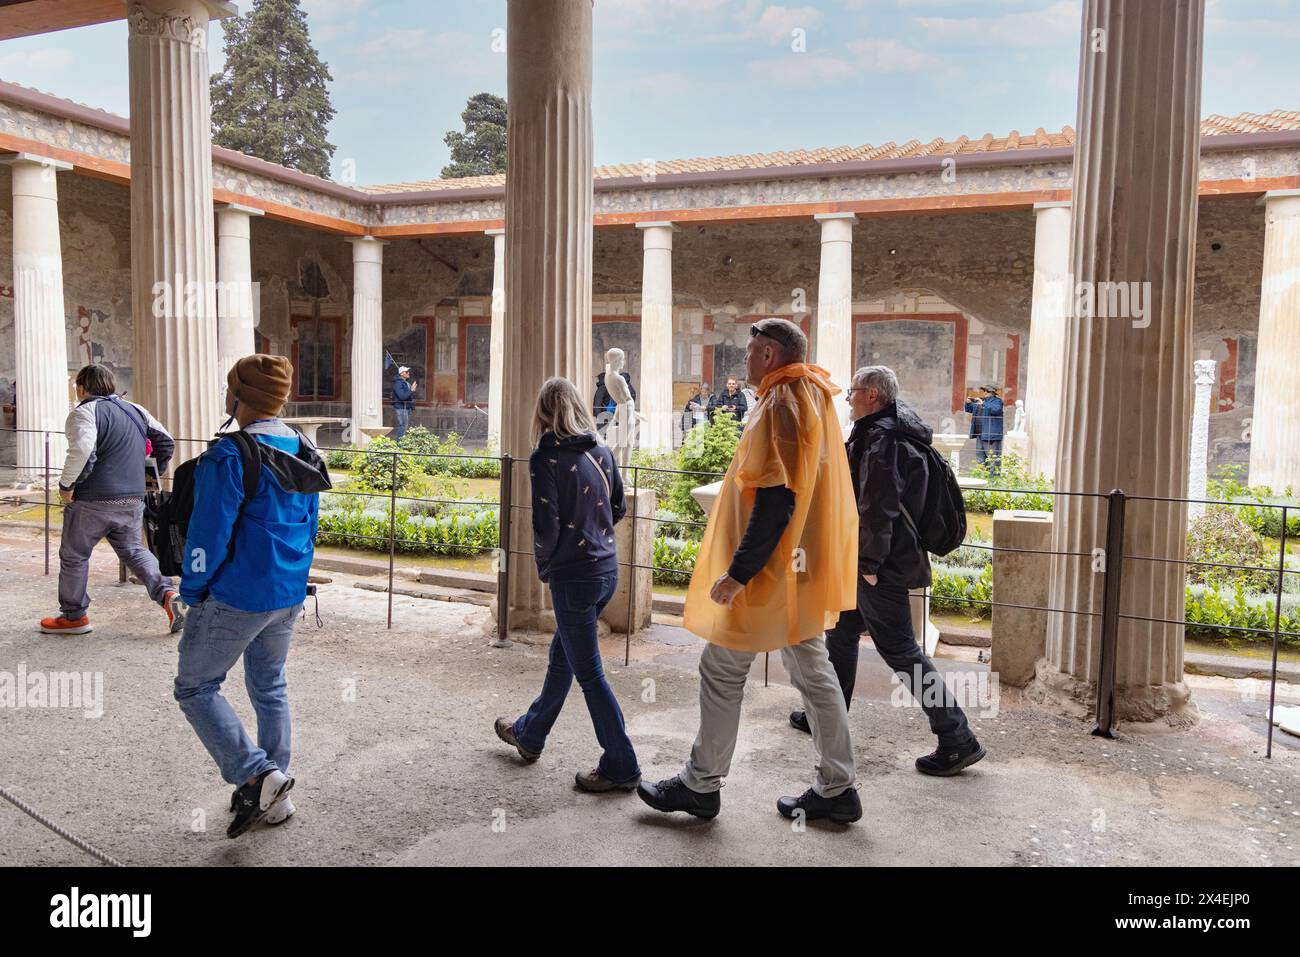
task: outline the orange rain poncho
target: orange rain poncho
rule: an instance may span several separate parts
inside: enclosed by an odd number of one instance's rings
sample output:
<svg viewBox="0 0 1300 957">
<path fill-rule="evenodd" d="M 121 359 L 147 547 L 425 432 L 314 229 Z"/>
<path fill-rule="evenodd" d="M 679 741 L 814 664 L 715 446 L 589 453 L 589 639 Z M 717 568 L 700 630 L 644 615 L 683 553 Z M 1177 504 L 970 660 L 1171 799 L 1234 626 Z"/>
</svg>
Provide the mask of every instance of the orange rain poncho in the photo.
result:
<svg viewBox="0 0 1300 957">
<path fill-rule="evenodd" d="M 758 387 L 758 403 L 750 416 L 709 518 L 685 603 L 684 624 L 688 630 L 717 645 L 738 651 L 763 652 L 801 643 L 833 626 L 840 612 L 856 606 L 857 545 L 858 518 L 847 459 L 831 397 L 840 392 L 822 367 L 796 362 L 769 373 Z M 736 597 L 730 607 L 713 602 L 708 595 L 715 581 L 726 573 L 747 526 L 757 488 L 783 484 L 795 493 L 794 514 L 769 562 Z"/>
</svg>

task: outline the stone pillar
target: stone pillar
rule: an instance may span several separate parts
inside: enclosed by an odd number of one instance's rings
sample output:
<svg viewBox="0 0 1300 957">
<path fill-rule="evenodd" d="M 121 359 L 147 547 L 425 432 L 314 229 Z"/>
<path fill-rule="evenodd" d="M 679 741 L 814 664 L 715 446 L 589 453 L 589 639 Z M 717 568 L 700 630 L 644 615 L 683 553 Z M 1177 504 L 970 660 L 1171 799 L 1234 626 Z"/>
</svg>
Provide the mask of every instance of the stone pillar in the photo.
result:
<svg viewBox="0 0 1300 957">
<path fill-rule="evenodd" d="M 508 153 L 505 217 L 507 228 L 504 378 L 510 385 L 502 416 L 502 450 L 525 460 L 532 449 L 530 429 L 536 395 L 547 376 L 563 376 L 571 380 L 585 398 L 591 394 L 592 130 L 591 108 L 592 0 L 509 0 L 507 21 Z M 548 629 L 554 626 L 545 587 L 536 579 L 528 510 L 517 511 L 513 537 L 510 587 L 511 627 Z M 513 477 L 513 501 L 526 507 L 530 503 L 528 467 L 520 462 Z"/>
<path fill-rule="evenodd" d="M 850 386 L 855 364 L 852 313 L 852 231 L 858 217 L 851 213 L 826 213 L 813 216 L 821 225 L 821 252 L 816 317 L 814 362 L 829 371 L 832 381 L 844 391 L 834 401 L 842 425 L 848 422 L 847 390 Z"/>
<path fill-rule="evenodd" d="M 223 383 L 229 370 L 238 359 L 256 352 L 254 333 L 259 303 L 255 303 L 252 279 L 250 245 L 251 231 L 250 217 L 264 215 L 261 210 L 236 204 L 223 204 L 217 207 L 218 265 L 218 372 Z"/>
<path fill-rule="evenodd" d="M 1268 485 L 1280 494 L 1287 486 L 1300 491 L 1300 392 L 1296 385 L 1296 358 L 1300 353 L 1300 190 L 1266 192 L 1262 201 L 1265 207 L 1265 238 L 1248 478 L 1251 485 Z"/>
<path fill-rule="evenodd" d="M 218 367 L 208 50 L 209 16 L 229 13 L 229 5 L 189 0 L 131 0 L 128 5 L 131 150 L 131 239 L 135 373 L 132 398 L 148 408 L 178 439 L 207 439 L 224 419 L 221 403 L 224 378 Z M 203 446 L 180 444 L 177 461 L 197 455 Z"/>
<path fill-rule="evenodd" d="M 1192 413 L 1191 444 L 1189 467 L 1188 499 L 1205 499 L 1207 490 L 1209 422 L 1210 413 L 1211 389 L 1215 381 L 1215 370 L 1216 364 L 1214 360 L 1199 360 L 1194 363 L 1194 375 L 1195 393 Z M 1189 505 L 1189 521 L 1204 515 L 1205 504 L 1192 501 Z"/>
<path fill-rule="evenodd" d="M 1061 403 L 1065 334 L 1071 285 L 1069 281 L 1071 223 L 1070 203 L 1035 203 L 1035 233 L 1034 274 L 1028 352 L 1028 372 L 1025 396 L 1026 427 L 1028 435 L 1030 471 L 1055 477 L 1057 440 Z"/>
<path fill-rule="evenodd" d="M 996 674 L 1001 685 L 1024 687 L 1034 678 L 1037 664 L 1045 652 L 1048 612 L 1033 609 L 1048 607 L 1050 564 L 1043 553 L 1052 549 L 1052 513 L 998 509 L 993 515 L 993 581 L 1000 600 L 1011 604 L 995 604 L 992 609 L 991 671 Z"/>
<path fill-rule="evenodd" d="M 620 562 L 618 587 L 599 617 L 616 633 L 635 633 L 651 625 L 653 600 L 653 555 L 655 534 L 656 494 L 652 489 L 641 488 L 635 491 L 630 484 L 625 488 L 627 515 L 614 528 L 618 561 Z M 633 528 L 637 547 L 633 550 Z M 634 603 L 629 611 L 629 602 Z"/>
<path fill-rule="evenodd" d="M 673 446 L 672 344 L 673 330 L 672 235 L 677 228 L 670 222 L 637 222 L 643 236 L 643 278 L 641 294 L 640 365 L 637 408 L 646 418 L 639 433 L 639 447 L 655 451 L 671 450 Z"/>
<path fill-rule="evenodd" d="M 45 481 L 45 437 L 38 432 L 58 432 L 50 437 L 50 465 L 56 480 L 66 452 L 66 442 L 62 433 L 69 408 L 69 375 L 56 172 L 72 168 L 67 163 L 20 152 L 2 161 L 11 167 L 13 206 L 13 269 L 16 427 L 21 430 L 17 436 L 16 484 L 27 485 Z"/>
<path fill-rule="evenodd" d="M 357 448 L 364 448 L 372 438 L 383 433 L 383 376 L 382 313 L 382 266 L 384 241 L 367 236 L 348 240 L 353 248 L 353 295 L 351 361 L 351 441 Z"/>
<path fill-rule="evenodd" d="M 505 324 L 505 229 L 486 230 L 485 234 L 494 238 L 494 258 L 490 334 L 488 434 L 489 443 L 494 443 L 500 447 L 503 400 L 503 351 Z"/>
<path fill-rule="evenodd" d="M 1066 325 L 1065 364 L 1056 476 L 1060 491 L 1104 494 L 1118 487 L 1131 495 L 1184 497 L 1187 489 L 1190 341 L 1197 203 L 1204 0 L 1085 0 L 1074 169 L 1071 271 L 1076 282 L 1105 296 L 1120 283 L 1137 283 L 1146 317 L 1088 317 L 1077 306 Z M 1161 721 L 1178 726 L 1194 723 L 1197 713 L 1183 679 L 1183 626 L 1125 618 L 1120 621 L 1116 670 L 1116 718 L 1121 721 Z M 1053 538 L 1052 564 L 1051 607 L 1101 615 L 1104 580 L 1095 551 L 1105 545 L 1107 502 L 1093 497 L 1062 496 L 1057 499 Z M 1095 708 L 1101 633 L 1099 616 L 1052 613 L 1045 661 L 1039 667 L 1035 692 L 1060 703 Z M 1184 614 L 1184 566 L 1131 558 L 1124 565 L 1120 605 L 1126 616 L 1180 621 Z M 1182 503 L 1129 502 L 1124 548 L 1129 555 L 1180 561 L 1185 557 L 1186 508 Z"/>
</svg>

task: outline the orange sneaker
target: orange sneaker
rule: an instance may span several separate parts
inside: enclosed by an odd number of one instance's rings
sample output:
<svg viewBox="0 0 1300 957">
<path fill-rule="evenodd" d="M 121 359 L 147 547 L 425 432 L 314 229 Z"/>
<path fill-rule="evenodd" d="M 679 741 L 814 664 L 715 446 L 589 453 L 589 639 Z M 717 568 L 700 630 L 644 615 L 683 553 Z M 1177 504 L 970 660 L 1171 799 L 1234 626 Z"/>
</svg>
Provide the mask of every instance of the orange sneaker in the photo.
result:
<svg viewBox="0 0 1300 957">
<path fill-rule="evenodd" d="M 75 620 L 62 617 L 54 617 L 42 619 L 40 623 L 41 632 L 47 634 L 66 634 L 77 635 L 91 633 L 93 629 L 89 622 L 88 616 L 84 616 Z"/>
<path fill-rule="evenodd" d="M 183 629 L 185 616 L 185 607 L 176 591 L 168 590 L 165 595 L 162 605 L 168 619 L 170 632 L 175 633 Z"/>
</svg>

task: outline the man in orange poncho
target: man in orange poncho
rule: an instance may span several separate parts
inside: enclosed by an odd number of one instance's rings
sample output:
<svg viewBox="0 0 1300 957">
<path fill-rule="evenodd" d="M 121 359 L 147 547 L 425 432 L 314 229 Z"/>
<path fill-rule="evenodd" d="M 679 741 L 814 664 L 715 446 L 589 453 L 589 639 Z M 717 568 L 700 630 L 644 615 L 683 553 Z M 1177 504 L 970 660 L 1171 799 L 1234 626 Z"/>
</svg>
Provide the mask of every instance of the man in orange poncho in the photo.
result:
<svg viewBox="0 0 1300 957">
<path fill-rule="evenodd" d="M 776 804 L 783 817 L 854 822 L 861 817 L 846 707 L 821 634 L 856 603 L 857 517 L 846 456 L 832 397 L 840 392 L 823 369 L 806 363 L 807 340 L 797 324 L 771 317 L 753 324 L 746 357 L 748 379 L 758 387 L 758 398 L 712 510 L 686 600 L 684 626 L 709 641 L 701 656 L 701 725 L 686 767 L 672 779 L 639 785 L 638 795 L 653 808 L 711 818 L 720 810 L 719 790 L 733 758 L 745 682 L 756 653 L 779 650 L 792 683 L 803 697 L 819 758 L 814 785 L 799 797 L 781 797 Z"/>
</svg>

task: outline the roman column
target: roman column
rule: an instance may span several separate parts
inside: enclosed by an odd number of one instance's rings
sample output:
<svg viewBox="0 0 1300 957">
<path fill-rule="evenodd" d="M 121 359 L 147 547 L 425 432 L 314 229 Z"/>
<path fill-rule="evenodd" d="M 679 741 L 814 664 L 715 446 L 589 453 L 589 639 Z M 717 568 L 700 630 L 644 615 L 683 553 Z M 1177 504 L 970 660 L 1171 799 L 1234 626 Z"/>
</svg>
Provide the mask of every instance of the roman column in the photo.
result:
<svg viewBox="0 0 1300 957">
<path fill-rule="evenodd" d="M 56 172 L 72 168 L 67 163 L 21 152 L 2 161 L 11 167 L 13 207 L 13 271 L 16 423 L 18 430 L 16 484 L 27 485 L 45 481 L 45 437 L 40 433 L 51 432 L 49 464 L 56 482 L 66 451 L 66 442 L 62 434 L 69 409 L 69 374 Z"/>
<path fill-rule="evenodd" d="M 348 240 L 353 250 L 353 295 L 351 361 L 351 435 L 353 445 L 360 448 L 367 446 L 374 434 L 366 431 L 383 427 L 382 269 L 384 241 L 366 236 Z"/>
<path fill-rule="evenodd" d="M 851 386 L 855 363 L 852 314 L 852 231 L 858 217 L 851 213 L 826 213 L 813 216 L 821 225 L 821 248 L 815 336 L 815 363 L 828 371 L 832 381 L 844 391 L 835 399 L 842 425 L 848 421 L 847 389 Z"/>
<path fill-rule="evenodd" d="M 485 230 L 486 235 L 493 237 L 494 258 L 490 332 L 488 434 L 489 442 L 500 448 L 503 393 L 503 374 L 505 315 L 505 229 Z"/>
<path fill-rule="evenodd" d="M 252 278 L 250 245 L 251 231 L 251 217 L 264 215 L 261 210 L 236 204 L 220 204 L 216 211 L 218 246 L 218 372 L 223 378 L 238 359 L 256 352 L 254 332 L 260 303 L 255 301 Z"/>
<path fill-rule="evenodd" d="M 547 376 L 568 377 L 584 398 L 591 394 L 592 129 L 591 106 L 592 0 L 509 0 L 507 21 L 508 149 L 506 200 L 506 278 L 504 380 L 510 384 L 502 415 L 502 451 L 525 460 L 533 447 L 530 433 L 535 397 Z M 521 462 L 513 474 L 513 502 L 526 507 L 515 512 L 510 579 L 511 627 L 553 627 L 544 586 L 538 581 L 533 561 L 529 513 L 529 478 L 526 464 Z"/>
<path fill-rule="evenodd" d="M 149 409 L 178 439 L 207 439 L 222 422 L 222 375 L 218 365 L 208 52 L 209 17 L 229 14 L 231 5 L 197 0 L 131 0 L 128 7 L 131 162 L 131 240 L 135 376 L 131 397 Z M 203 446 L 181 444 L 177 461 L 196 455 Z"/>
<path fill-rule="evenodd" d="M 676 228 L 671 222 L 641 222 L 636 224 L 643 237 L 643 277 L 641 295 L 640 366 L 637 410 L 646 416 L 639 434 L 639 447 L 655 451 L 671 450 L 673 446 L 672 349 L 673 326 L 672 237 Z"/>
<path fill-rule="evenodd" d="M 1204 0 L 1085 0 L 1074 169 L 1071 271 L 1078 289 L 1093 291 L 1091 297 L 1077 295 L 1065 331 L 1064 372 L 1056 473 L 1058 490 L 1105 495 L 1117 487 L 1130 495 L 1180 498 L 1186 495 L 1189 454 L 1190 342 L 1197 201 Z M 1197 719 L 1183 676 L 1183 626 L 1145 619 L 1183 620 L 1186 505 L 1132 500 L 1127 506 L 1116 674 L 1115 715 L 1118 720 L 1189 725 Z M 1050 607 L 1071 612 L 1050 614 L 1046 657 L 1040 664 L 1035 694 L 1092 710 L 1097 694 L 1104 570 L 1118 560 L 1105 552 L 1108 505 L 1104 499 L 1066 495 L 1057 497 L 1053 539 L 1053 555 Z"/>
<path fill-rule="evenodd" d="M 1265 209 L 1265 237 L 1250 444 L 1249 481 L 1251 485 L 1268 485 L 1279 493 L 1289 487 L 1300 491 L 1300 394 L 1296 381 L 1296 358 L 1300 353 L 1300 189 L 1268 192 L 1262 199 Z"/>
<path fill-rule="evenodd" d="M 1055 474 L 1058 424 L 1060 415 L 1066 317 L 1069 300 L 1069 277 L 1071 222 L 1069 202 L 1035 203 L 1034 275 L 1028 348 L 1028 372 L 1025 397 L 1026 426 L 1028 437 L 1030 471 L 1053 478 Z"/>
<path fill-rule="evenodd" d="M 1211 390 L 1215 380 L 1216 361 L 1210 359 L 1194 361 L 1193 374 L 1195 391 L 1192 409 L 1188 491 L 1187 498 L 1193 500 L 1207 498 L 1207 484 Z M 1203 502 L 1191 501 L 1189 505 L 1189 519 L 1193 520 L 1204 514 L 1205 506 Z"/>
</svg>

